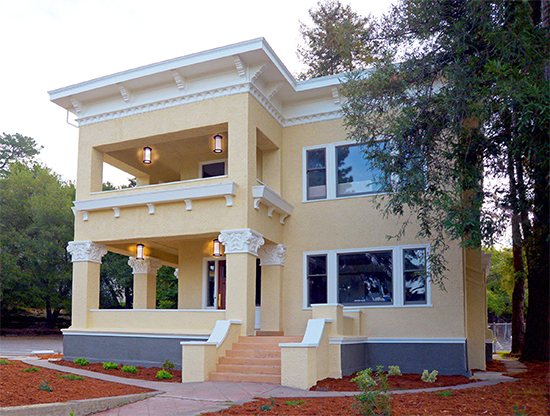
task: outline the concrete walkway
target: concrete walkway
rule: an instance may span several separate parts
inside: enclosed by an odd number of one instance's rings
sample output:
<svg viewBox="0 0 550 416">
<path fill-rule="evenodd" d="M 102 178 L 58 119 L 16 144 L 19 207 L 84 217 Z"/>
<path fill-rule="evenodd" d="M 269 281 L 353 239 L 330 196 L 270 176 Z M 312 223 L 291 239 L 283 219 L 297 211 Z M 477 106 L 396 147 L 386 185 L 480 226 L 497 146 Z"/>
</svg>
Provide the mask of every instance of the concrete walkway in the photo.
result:
<svg viewBox="0 0 550 416">
<path fill-rule="evenodd" d="M 53 362 L 31 358 L 27 358 L 22 362 L 33 365 L 76 374 L 88 377 L 162 391 L 162 393 L 150 398 L 102 412 L 97 414 L 112 416 L 154 416 L 192 416 L 209 411 L 218 411 L 235 404 L 241 404 L 257 397 L 331 397 L 354 396 L 358 392 L 328 392 L 310 391 L 280 386 L 273 384 L 251 383 L 240 383 L 209 381 L 198 383 L 177 383 L 157 382 L 129 379 L 57 365 Z M 455 390 L 482 387 L 516 380 L 498 373 L 483 372 L 476 374 L 476 378 L 483 380 L 478 383 L 444 387 L 410 390 L 394 391 L 393 394 L 413 393 L 427 391 Z"/>
<path fill-rule="evenodd" d="M 63 337 L 60 333 L 59 335 L 19 336 L 1 336 L 0 341 L 0 357 L 7 358 L 15 358 L 28 356 L 34 354 L 34 351 L 51 351 L 51 353 L 59 354 L 63 354 Z"/>
</svg>

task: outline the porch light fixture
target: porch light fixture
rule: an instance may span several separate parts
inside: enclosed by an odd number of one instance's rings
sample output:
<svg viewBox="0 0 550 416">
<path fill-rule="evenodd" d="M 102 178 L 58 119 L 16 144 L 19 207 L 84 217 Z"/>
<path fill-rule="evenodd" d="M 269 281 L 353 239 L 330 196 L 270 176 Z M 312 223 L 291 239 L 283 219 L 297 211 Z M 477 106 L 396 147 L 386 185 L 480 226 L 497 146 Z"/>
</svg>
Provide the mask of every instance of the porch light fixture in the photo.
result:
<svg viewBox="0 0 550 416">
<path fill-rule="evenodd" d="M 217 238 L 213 240 L 213 256 L 216 257 L 221 257 L 221 244 Z"/>
<path fill-rule="evenodd" d="M 219 134 L 217 134 L 213 136 L 214 143 L 214 147 L 213 152 L 216 153 L 221 153 L 223 152 L 222 143 L 223 137 Z"/>
<path fill-rule="evenodd" d="M 144 244 L 140 244 L 142 243 L 136 245 L 136 259 L 139 260 L 144 260 Z"/>
<path fill-rule="evenodd" d="M 150 164 L 151 162 L 151 154 L 152 150 L 149 146 L 143 148 L 143 163 L 146 164 Z"/>
</svg>

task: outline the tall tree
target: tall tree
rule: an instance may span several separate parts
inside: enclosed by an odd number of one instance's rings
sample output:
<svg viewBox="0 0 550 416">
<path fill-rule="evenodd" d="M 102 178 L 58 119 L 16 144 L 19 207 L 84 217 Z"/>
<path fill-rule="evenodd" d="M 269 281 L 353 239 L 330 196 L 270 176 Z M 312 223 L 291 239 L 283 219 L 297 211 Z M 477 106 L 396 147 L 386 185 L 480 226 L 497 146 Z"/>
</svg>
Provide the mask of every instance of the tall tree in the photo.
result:
<svg viewBox="0 0 550 416">
<path fill-rule="evenodd" d="M 371 38 L 372 30 L 371 16 L 363 17 L 358 14 L 348 5 L 344 6 L 337 0 L 327 0 L 318 2 L 316 9 L 310 9 L 309 14 L 314 25 L 310 27 L 300 21 L 300 33 L 305 44 L 297 49 L 300 60 L 309 67 L 299 75 L 299 79 L 306 79 L 337 74 L 363 68 L 372 61 L 371 55 L 373 46 Z"/>
<path fill-rule="evenodd" d="M 42 147 L 38 146 L 36 142 L 33 138 L 17 133 L 13 135 L 4 133 L 0 135 L 0 174 L 5 174 L 9 169 L 9 164 L 18 161 L 23 162 L 31 159 L 41 151 Z"/>
<path fill-rule="evenodd" d="M 481 248 L 483 243 L 490 245 L 504 224 L 502 216 L 487 208 L 488 199 L 497 196 L 501 207 L 514 206 L 525 235 L 529 301 L 523 358 L 548 360 L 549 317 L 548 286 L 548 199 L 550 88 L 545 75 L 545 66 L 548 59 L 548 29 L 541 24 L 540 9 L 523 2 L 448 0 L 402 0 L 380 24 L 378 36 L 382 39 L 373 71 L 352 74 L 344 87 L 349 99 L 344 107 L 350 138 L 364 144 L 365 154 L 382 173 L 378 179 L 383 190 L 388 192 L 379 205 L 387 215 L 402 215 L 406 212 L 414 213 L 420 226 L 419 236 L 432 240 L 432 278 L 440 282 L 445 269 L 444 254 L 447 238 L 458 239 L 464 247 Z M 490 191 L 483 185 L 483 178 L 489 174 L 501 180 L 509 176 L 512 165 L 517 184 L 513 205 L 509 184 Z M 409 222 L 405 218 L 401 234 Z M 381 136 L 386 139 L 379 145 Z"/>
<path fill-rule="evenodd" d="M 15 306 L 42 308 L 46 310 L 46 325 L 53 328 L 61 309 L 68 310 L 70 305 L 71 275 L 71 264 L 66 248 L 68 241 L 72 239 L 74 218 L 71 208 L 75 193 L 74 186 L 62 180 L 49 169 L 38 164 L 11 163 L 6 177 L 0 180 L 0 258 L 2 262 L 0 274 L 2 285 L 2 310 L 6 311 Z"/>
</svg>

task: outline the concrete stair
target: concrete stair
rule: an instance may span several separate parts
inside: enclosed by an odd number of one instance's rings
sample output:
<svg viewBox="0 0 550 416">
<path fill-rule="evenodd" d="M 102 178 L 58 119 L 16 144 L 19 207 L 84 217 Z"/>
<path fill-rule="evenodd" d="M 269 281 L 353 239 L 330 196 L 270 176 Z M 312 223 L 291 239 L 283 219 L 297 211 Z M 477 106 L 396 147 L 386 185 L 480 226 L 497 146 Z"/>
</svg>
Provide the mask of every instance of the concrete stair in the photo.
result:
<svg viewBox="0 0 550 416">
<path fill-rule="evenodd" d="M 268 336 L 259 336 L 239 337 L 238 342 L 233 344 L 232 349 L 226 351 L 226 356 L 221 358 L 215 372 L 210 373 L 209 379 L 216 381 L 247 382 L 270 383 L 281 384 L 281 352 L 278 343 L 288 343 L 301 342 L 302 337 Z"/>
</svg>

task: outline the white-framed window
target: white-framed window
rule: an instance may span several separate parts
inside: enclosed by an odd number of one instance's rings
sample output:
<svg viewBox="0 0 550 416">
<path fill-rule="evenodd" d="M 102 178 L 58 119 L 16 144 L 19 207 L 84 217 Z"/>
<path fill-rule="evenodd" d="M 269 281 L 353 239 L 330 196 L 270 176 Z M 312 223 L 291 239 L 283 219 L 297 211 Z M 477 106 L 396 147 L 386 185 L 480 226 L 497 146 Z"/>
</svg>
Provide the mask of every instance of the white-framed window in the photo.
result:
<svg viewBox="0 0 550 416">
<path fill-rule="evenodd" d="M 303 305 L 305 309 L 316 303 L 342 304 L 346 307 L 390 307 L 431 306 L 431 285 L 427 278 L 429 245 L 408 245 L 402 246 L 304 252 Z"/>
<path fill-rule="evenodd" d="M 204 161 L 199 163 L 199 178 L 206 178 L 211 177 L 222 176 L 227 175 L 227 159 L 215 159 L 217 160 Z"/>
<path fill-rule="evenodd" d="M 326 200 L 375 194 L 379 192 L 379 187 L 375 182 L 375 177 L 379 172 L 372 167 L 365 157 L 360 145 L 347 142 L 340 142 L 318 146 L 314 146 L 303 148 L 303 201 Z"/>
</svg>

